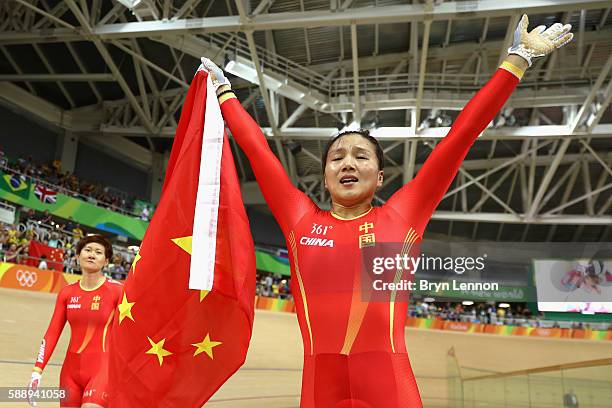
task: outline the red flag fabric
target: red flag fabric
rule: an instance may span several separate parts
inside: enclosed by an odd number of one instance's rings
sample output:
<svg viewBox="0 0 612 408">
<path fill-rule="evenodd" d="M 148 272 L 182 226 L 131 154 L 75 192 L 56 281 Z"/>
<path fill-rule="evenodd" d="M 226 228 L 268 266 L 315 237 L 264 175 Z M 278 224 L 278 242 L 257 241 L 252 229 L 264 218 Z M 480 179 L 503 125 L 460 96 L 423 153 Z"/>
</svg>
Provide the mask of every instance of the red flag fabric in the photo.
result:
<svg viewBox="0 0 612 408">
<path fill-rule="evenodd" d="M 227 136 L 222 129 L 223 142 L 221 156 L 214 270 L 214 280 L 210 291 L 189 289 L 192 235 L 196 235 L 194 224 L 203 139 L 204 120 L 207 107 L 207 74 L 199 70 L 193 80 L 184 103 L 169 162 L 161 198 L 125 283 L 125 291 L 111 327 L 109 354 L 109 407 L 201 407 L 213 394 L 244 362 L 252 331 L 255 285 L 255 266 L 254 247 Z"/>
<path fill-rule="evenodd" d="M 45 256 L 48 268 L 58 271 L 63 271 L 63 259 L 64 251 L 58 248 L 54 248 L 37 241 L 31 240 L 29 246 L 29 258 L 26 264 L 36 267 L 39 265 L 41 256 Z"/>
</svg>

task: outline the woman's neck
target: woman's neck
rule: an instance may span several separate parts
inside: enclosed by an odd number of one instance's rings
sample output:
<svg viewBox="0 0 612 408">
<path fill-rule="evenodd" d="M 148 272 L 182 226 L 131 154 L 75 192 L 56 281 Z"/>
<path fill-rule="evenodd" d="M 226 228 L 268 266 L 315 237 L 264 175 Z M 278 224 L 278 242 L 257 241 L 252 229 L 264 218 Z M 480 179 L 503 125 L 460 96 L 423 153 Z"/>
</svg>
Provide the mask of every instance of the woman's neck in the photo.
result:
<svg viewBox="0 0 612 408">
<path fill-rule="evenodd" d="M 356 218 L 370 211 L 372 207 L 371 202 L 366 202 L 358 204 L 357 205 L 348 207 L 334 202 L 332 202 L 332 207 L 331 212 L 336 216 L 343 219 L 351 219 Z"/>
<path fill-rule="evenodd" d="M 100 283 L 104 278 L 102 271 L 101 271 L 91 273 L 83 272 L 82 277 L 80 283 L 81 288 L 86 289 L 93 289 L 100 285 Z"/>
</svg>

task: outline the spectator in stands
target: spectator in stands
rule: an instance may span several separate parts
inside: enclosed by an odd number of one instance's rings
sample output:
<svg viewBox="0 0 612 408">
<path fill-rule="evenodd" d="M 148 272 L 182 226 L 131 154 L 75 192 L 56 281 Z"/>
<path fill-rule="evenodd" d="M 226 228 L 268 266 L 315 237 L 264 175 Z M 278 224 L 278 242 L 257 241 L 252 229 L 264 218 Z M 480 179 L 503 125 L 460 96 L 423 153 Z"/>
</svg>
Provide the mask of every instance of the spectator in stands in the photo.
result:
<svg viewBox="0 0 612 408">
<path fill-rule="evenodd" d="M 4 261 L 10 263 L 18 263 L 19 259 L 19 256 L 21 252 L 21 248 L 18 248 L 16 244 L 12 244 L 11 243 L 8 249 L 5 253 Z"/>
<path fill-rule="evenodd" d="M 458 303 L 455 307 L 455 312 L 458 314 L 462 314 L 464 313 L 464 309 L 461 303 Z"/>
<path fill-rule="evenodd" d="M 17 226 L 12 226 L 7 230 L 8 238 L 8 244 L 10 245 L 15 244 L 18 248 L 20 245 L 20 236 L 19 232 L 16 227 Z"/>
<path fill-rule="evenodd" d="M 29 253 L 29 246 L 30 245 L 21 247 L 21 251 L 20 255 L 18 259 L 18 263 L 20 264 L 29 265 L 28 261 L 29 261 L 30 258 Z"/>
<path fill-rule="evenodd" d="M 476 313 L 476 308 L 473 307 L 471 310 L 471 322 L 474 323 L 479 323 Z"/>
<path fill-rule="evenodd" d="M 83 238 L 84 237 L 84 233 L 82 229 L 81 228 L 80 223 L 77 223 L 75 228 L 72 231 L 73 234 L 76 239 L 79 240 Z"/>
<path fill-rule="evenodd" d="M 506 313 L 506 310 L 504 308 L 500 307 L 497 310 L 497 318 L 501 321 L 503 321 L 505 317 Z"/>
<path fill-rule="evenodd" d="M 272 286 L 272 297 L 278 298 L 279 296 L 279 286 L 275 281 Z"/>
<path fill-rule="evenodd" d="M 479 322 L 482 323 L 486 323 L 487 319 L 487 314 L 484 305 L 480 304 L 479 303 L 477 310 L 478 308 Z"/>
<path fill-rule="evenodd" d="M 113 258 L 111 263 L 109 263 L 108 268 L 110 274 L 113 279 L 117 280 L 121 280 L 126 278 L 126 272 L 122 264 L 122 259 L 120 255 L 115 255 Z"/>
<path fill-rule="evenodd" d="M 65 232 L 72 233 L 75 228 L 75 226 L 74 221 L 72 217 L 69 217 L 69 219 L 63 229 Z"/>
<path fill-rule="evenodd" d="M 420 317 L 428 318 L 428 312 L 429 308 L 427 303 L 425 302 L 421 302 L 420 307 Z"/>
<path fill-rule="evenodd" d="M 147 205 L 143 206 L 140 216 L 140 219 L 144 221 L 148 221 L 150 216 L 150 212 L 149 210 Z"/>
<path fill-rule="evenodd" d="M 284 279 L 280 281 L 279 288 L 279 295 L 281 299 L 286 299 L 288 294 L 288 288 L 287 281 Z"/>
<path fill-rule="evenodd" d="M 35 235 L 34 230 L 30 229 L 27 229 L 24 234 L 21 244 L 23 246 L 27 246 L 29 247 L 30 242 L 35 239 Z"/>
<path fill-rule="evenodd" d="M 428 316 L 431 315 L 435 315 L 437 309 L 434 303 L 430 303 L 428 306 L 427 312 Z"/>
<path fill-rule="evenodd" d="M 27 174 L 29 173 L 27 168 L 26 165 L 26 160 L 22 158 L 18 158 L 17 160 L 16 167 L 20 172 Z"/>
<path fill-rule="evenodd" d="M 54 160 L 51 165 L 53 169 L 56 173 L 61 174 L 61 161 L 59 160 Z"/>
<path fill-rule="evenodd" d="M 68 251 L 65 251 L 63 257 L 63 271 L 68 273 L 72 273 L 73 272 L 70 267 L 71 265 L 71 257 Z"/>
<path fill-rule="evenodd" d="M 73 273 L 77 272 L 79 270 L 77 258 L 78 258 L 76 254 L 72 254 L 70 258 L 70 272 Z"/>
<path fill-rule="evenodd" d="M 272 274 L 268 274 L 265 279 L 264 284 L 264 296 L 271 296 L 272 294 L 273 279 L 271 275 Z"/>
<path fill-rule="evenodd" d="M 40 223 L 48 225 L 50 225 L 52 220 L 52 217 L 48 210 L 44 210 L 42 214 L 39 219 Z"/>
<path fill-rule="evenodd" d="M 8 231 L 5 227 L 3 223 L 0 223 L 0 250 L 4 250 L 7 249 L 8 241 Z"/>
<path fill-rule="evenodd" d="M 30 238 L 28 238 L 28 234 L 27 231 L 21 232 L 22 231 L 18 232 L 17 241 L 17 245 L 20 247 L 26 248 L 29 246 Z"/>
<path fill-rule="evenodd" d="M 70 253 L 74 256 L 74 249 L 79 239 L 77 239 L 71 236 L 67 237 L 66 238 L 64 248 L 65 251 Z"/>
<path fill-rule="evenodd" d="M 496 310 L 494 306 L 495 305 L 489 305 L 487 311 L 487 323 L 489 323 L 489 324 L 496 320 Z"/>
<path fill-rule="evenodd" d="M 24 212 L 22 212 L 21 217 L 22 220 L 34 220 L 37 218 L 36 213 L 34 209 L 30 208 L 23 207 Z"/>
<path fill-rule="evenodd" d="M 123 278 L 127 278 L 127 274 L 128 274 L 131 268 L 131 262 L 124 260 L 122 264 L 123 268 L 125 272 L 125 277 Z"/>
<path fill-rule="evenodd" d="M 48 268 L 48 266 L 46 260 L 46 256 L 42 255 L 40 258 L 40 261 L 37 267 L 39 268 L 37 269 L 47 270 Z"/>
<path fill-rule="evenodd" d="M 8 244 L 13 244 L 17 246 L 19 246 L 19 239 L 20 239 L 18 231 L 16 227 L 17 226 L 10 226 L 7 230 L 7 234 L 8 238 L 7 240 Z"/>
<path fill-rule="evenodd" d="M 50 238 L 48 242 L 48 246 L 54 248 L 58 248 L 59 242 L 59 238 L 58 234 L 54 233 L 52 233 Z"/>
<path fill-rule="evenodd" d="M 57 172 L 49 170 L 48 170 L 47 174 L 46 181 L 50 183 L 50 184 L 57 185 L 59 184 L 60 179 L 57 173 Z"/>
</svg>

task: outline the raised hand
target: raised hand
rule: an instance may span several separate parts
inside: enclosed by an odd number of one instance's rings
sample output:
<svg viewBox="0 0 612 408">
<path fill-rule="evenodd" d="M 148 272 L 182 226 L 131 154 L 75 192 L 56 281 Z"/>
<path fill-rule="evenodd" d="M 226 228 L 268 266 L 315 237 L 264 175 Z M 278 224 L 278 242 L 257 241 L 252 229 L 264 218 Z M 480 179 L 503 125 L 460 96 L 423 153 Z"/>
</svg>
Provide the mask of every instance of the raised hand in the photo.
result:
<svg viewBox="0 0 612 408">
<path fill-rule="evenodd" d="M 213 86 L 214 86 L 215 90 L 224 85 L 231 86 L 230 82 L 225 76 L 223 70 L 219 67 L 212 61 L 205 57 L 201 57 L 201 68 L 208 72 L 210 74 Z"/>
<path fill-rule="evenodd" d="M 529 32 L 527 30 L 529 23 L 528 16 L 524 14 L 519 23 L 514 34 L 514 40 L 512 46 L 508 49 L 508 53 L 518 55 L 524 58 L 531 67 L 532 59 L 545 56 L 568 43 L 572 40 L 574 34 L 570 32 L 572 26 L 569 24 L 564 25 L 560 23 L 556 23 L 548 28 L 542 24 Z"/>
</svg>

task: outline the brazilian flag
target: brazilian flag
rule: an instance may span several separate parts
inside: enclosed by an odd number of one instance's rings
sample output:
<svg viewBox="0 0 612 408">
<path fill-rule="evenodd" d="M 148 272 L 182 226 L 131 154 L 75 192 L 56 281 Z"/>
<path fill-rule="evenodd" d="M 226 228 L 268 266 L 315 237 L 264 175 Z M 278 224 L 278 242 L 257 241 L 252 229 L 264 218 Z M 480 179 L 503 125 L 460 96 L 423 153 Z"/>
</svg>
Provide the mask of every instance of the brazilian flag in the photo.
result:
<svg viewBox="0 0 612 408">
<path fill-rule="evenodd" d="M 30 191 L 30 183 L 28 177 L 20 175 L 0 173 L 0 189 L 24 199 L 28 200 Z"/>
</svg>

